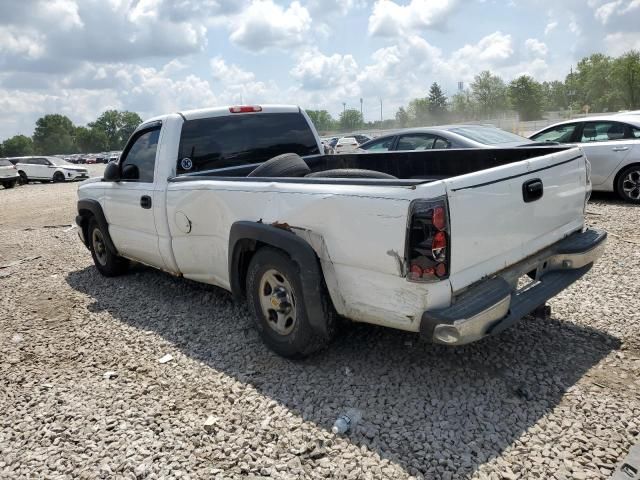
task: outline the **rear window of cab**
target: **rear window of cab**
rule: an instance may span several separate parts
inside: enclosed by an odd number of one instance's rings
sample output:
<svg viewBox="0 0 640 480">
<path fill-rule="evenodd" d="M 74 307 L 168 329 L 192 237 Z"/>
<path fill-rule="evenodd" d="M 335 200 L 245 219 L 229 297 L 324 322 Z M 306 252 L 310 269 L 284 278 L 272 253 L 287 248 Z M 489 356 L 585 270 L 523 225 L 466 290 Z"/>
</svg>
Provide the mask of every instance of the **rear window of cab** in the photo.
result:
<svg viewBox="0 0 640 480">
<path fill-rule="evenodd" d="M 177 174 L 193 173 L 222 168 L 246 165 L 263 162 L 283 153 L 295 153 L 301 156 L 313 155 L 320 153 L 314 134 L 304 116 L 299 113 L 257 113 L 253 114 L 235 114 L 187 121 L 183 123 L 177 162 Z"/>
</svg>

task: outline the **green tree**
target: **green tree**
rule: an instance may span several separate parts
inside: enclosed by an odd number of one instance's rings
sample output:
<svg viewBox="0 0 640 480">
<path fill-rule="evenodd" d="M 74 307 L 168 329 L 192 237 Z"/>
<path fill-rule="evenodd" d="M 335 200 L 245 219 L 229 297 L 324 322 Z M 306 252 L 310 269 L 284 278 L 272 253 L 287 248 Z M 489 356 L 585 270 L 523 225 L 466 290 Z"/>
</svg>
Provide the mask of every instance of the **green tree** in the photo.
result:
<svg viewBox="0 0 640 480">
<path fill-rule="evenodd" d="M 635 50 L 631 50 L 613 61 L 612 78 L 614 87 L 619 91 L 623 107 L 629 109 L 635 110 L 640 108 L 640 51 Z"/>
<path fill-rule="evenodd" d="M 4 141 L 1 146 L 2 156 L 10 157 L 19 156 L 26 156 L 34 153 L 34 148 L 32 139 L 24 135 L 16 135 Z"/>
<path fill-rule="evenodd" d="M 96 121 L 88 124 L 89 129 L 101 130 L 105 134 L 108 141 L 107 145 L 107 149 L 112 150 L 119 150 L 123 148 L 127 140 L 133 132 L 142 121 L 141 117 L 137 113 L 126 111 L 108 110 L 101 114 Z"/>
<path fill-rule="evenodd" d="M 402 107 L 400 107 L 396 113 L 395 116 L 396 120 L 398 124 L 401 128 L 405 128 L 408 125 L 409 121 L 409 116 L 406 110 Z"/>
<path fill-rule="evenodd" d="M 40 154 L 46 155 L 74 153 L 76 149 L 74 140 L 75 128 L 72 122 L 68 117 L 58 114 L 49 114 L 40 118 L 36 121 L 36 125 L 33 136 L 33 141 L 34 149 Z"/>
<path fill-rule="evenodd" d="M 474 80 L 471 85 L 471 92 L 474 99 L 477 103 L 480 114 L 488 119 L 490 117 L 507 107 L 507 90 L 504 81 L 498 76 L 494 75 L 489 71 L 484 71 L 475 76 Z"/>
<path fill-rule="evenodd" d="M 82 127 L 77 127 L 75 131 L 75 142 L 81 153 L 88 153 L 104 151 L 109 149 L 109 143 L 106 135 L 101 129 Z"/>
<path fill-rule="evenodd" d="M 536 81 L 531 77 L 527 75 L 523 75 L 513 80 L 509 85 L 508 90 L 509 99 L 513 108 L 518 112 L 520 119 L 525 121 L 530 120 L 540 119 L 544 100 L 542 85 Z"/>
<path fill-rule="evenodd" d="M 451 101 L 451 112 L 459 119 L 466 120 L 475 119 L 476 105 L 473 97 L 469 91 L 461 91 L 452 96 Z"/>
<path fill-rule="evenodd" d="M 353 109 L 348 109 L 343 111 L 340 115 L 339 123 L 341 130 L 346 131 L 351 131 L 359 129 L 363 126 L 364 121 L 362 115 L 359 110 Z"/>
<path fill-rule="evenodd" d="M 612 61 L 611 57 L 597 53 L 584 58 L 578 63 L 576 75 L 573 82 L 576 90 L 576 99 L 579 103 L 580 107 L 588 105 L 591 111 L 596 112 L 612 111 L 617 109 L 621 102 L 620 95 L 612 85 Z"/>
<path fill-rule="evenodd" d="M 407 110 L 409 117 L 409 123 L 414 126 L 421 126 L 426 125 L 429 121 L 430 117 L 429 106 L 429 102 L 427 98 L 418 98 L 410 101 Z"/>
<path fill-rule="evenodd" d="M 542 87 L 544 98 L 544 110 L 564 110 L 568 108 L 569 102 L 566 85 L 563 82 L 555 80 L 550 82 L 546 81 L 542 83 Z"/>
<path fill-rule="evenodd" d="M 335 121 L 327 110 L 306 110 L 306 112 L 312 121 L 316 129 L 320 132 L 326 132 L 334 129 L 336 125 L 335 126 Z"/>
<path fill-rule="evenodd" d="M 429 106 L 428 107 L 429 111 L 433 116 L 438 117 L 442 117 L 447 111 L 447 98 L 442 91 L 441 87 L 435 81 L 430 88 L 428 99 Z"/>
</svg>

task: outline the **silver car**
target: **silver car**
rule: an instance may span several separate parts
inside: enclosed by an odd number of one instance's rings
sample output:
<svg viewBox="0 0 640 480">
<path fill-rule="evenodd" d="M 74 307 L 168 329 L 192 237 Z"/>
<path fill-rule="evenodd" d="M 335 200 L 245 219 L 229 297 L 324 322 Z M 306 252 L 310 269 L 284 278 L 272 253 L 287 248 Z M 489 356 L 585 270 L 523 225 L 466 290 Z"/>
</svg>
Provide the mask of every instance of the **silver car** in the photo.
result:
<svg viewBox="0 0 640 480">
<path fill-rule="evenodd" d="M 524 146 L 535 144 L 531 140 L 495 127 L 486 125 L 451 125 L 406 129 L 376 138 L 361 145 L 359 149 L 364 151 L 375 152 L 459 148 L 463 149 L 474 148 L 504 148 Z"/>
<path fill-rule="evenodd" d="M 633 203 L 640 203 L 640 117 L 631 114 L 591 117 L 571 120 L 555 124 L 531 135 L 531 139 L 537 142 L 555 142 L 577 144 L 582 148 L 591 164 L 591 176 L 594 191 L 614 191 L 624 200 Z"/>
<path fill-rule="evenodd" d="M 17 184 L 20 177 L 18 171 L 13 163 L 7 159 L 0 159 L 0 183 L 6 188 L 13 188 Z"/>
</svg>

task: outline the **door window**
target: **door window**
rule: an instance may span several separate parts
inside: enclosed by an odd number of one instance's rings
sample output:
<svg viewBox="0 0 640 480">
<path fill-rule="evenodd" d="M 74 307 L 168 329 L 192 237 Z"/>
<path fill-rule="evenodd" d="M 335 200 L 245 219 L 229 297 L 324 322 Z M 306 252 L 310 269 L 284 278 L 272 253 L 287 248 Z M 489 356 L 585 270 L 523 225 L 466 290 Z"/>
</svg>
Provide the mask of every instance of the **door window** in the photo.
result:
<svg viewBox="0 0 640 480">
<path fill-rule="evenodd" d="M 632 135 L 633 138 L 640 139 L 640 128 L 638 127 L 631 127 L 631 131 Z"/>
<path fill-rule="evenodd" d="M 436 139 L 433 146 L 433 149 L 446 149 L 450 148 L 451 145 L 449 141 L 441 137 L 436 137 Z"/>
<path fill-rule="evenodd" d="M 154 179 L 154 175 L 155 161 L 160 130 L 160 126 L 149 130 L 143 130 L 137 134 L 124 152 L 120 163 L 122 180 L 152 183 Z"/>
<path fill-rule="evenodd" d="M 396 150 L 423 150 L 432 149 L 436 138 L 436 136 L 431 134 L 408 134 L 400 137 Z"/>
<path fill-rule="evenodd" d="M 606 122 L 589 122 L 584 125 L 580 142 L 585 143 L 610 141 L 621 140 L 626 137 L 624 124 L 616 122 Z"/>
<path fill-rule="evenodd" d="M 566 124 L 557 126 L 544 131 L 530 138 L 538 142 L 546 142 L 544 141 L 564 143 L 570 142 L 573 137 L 575 131 L 577 127 L 577 124 Z"/>
<path fill-rule="evenodd" d="M 388 137 L 369 142 L 366 146 L 360 147 L 367 151 L 380 152 L 385 152 L 389 151 L 392 145 L 393 141 L 395 137 L 391 136 L 393 137 Z"/>
</svg>

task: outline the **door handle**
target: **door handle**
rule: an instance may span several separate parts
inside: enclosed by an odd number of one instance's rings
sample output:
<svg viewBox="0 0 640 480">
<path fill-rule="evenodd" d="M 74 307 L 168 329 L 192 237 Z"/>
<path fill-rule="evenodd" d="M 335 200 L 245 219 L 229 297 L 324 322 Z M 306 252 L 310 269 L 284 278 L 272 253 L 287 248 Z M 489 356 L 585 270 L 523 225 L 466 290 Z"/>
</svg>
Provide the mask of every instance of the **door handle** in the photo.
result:
<svg viewBox="0 0 640 480">
<path fill-rule="evenodd" d="M 530 203 L 542 198 L 544 189 L 543 182 L 539 179 L 533 179 L 523 183 L 522 188 L 523 199 L 525 203 Z"/>
<path fill-rule="evenodd" d="M 625 151 L 629 150 L 629 147 L 625 147 L 627 146 L 623 147 L 613 147 L 612 150 L 616 152 Z"/>
<path fill-rule="evenodd" d="M 147 195 L 143 195 L 140 199 L 140 206 L 145 209 L 150 209 L 152 206 L 152 202 L 151 197 Z"/>
</svg>

